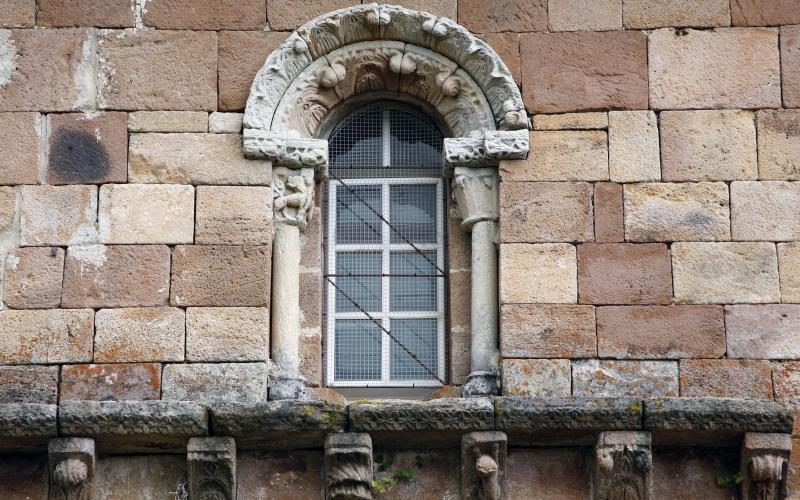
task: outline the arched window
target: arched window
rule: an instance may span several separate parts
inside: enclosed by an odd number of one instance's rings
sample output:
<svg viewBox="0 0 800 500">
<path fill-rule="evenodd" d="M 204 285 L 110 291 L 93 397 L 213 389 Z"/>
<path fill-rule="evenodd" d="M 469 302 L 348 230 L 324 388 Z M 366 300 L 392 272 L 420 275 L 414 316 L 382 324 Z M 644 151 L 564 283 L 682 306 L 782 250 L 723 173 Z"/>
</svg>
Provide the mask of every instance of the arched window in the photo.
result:
<svg viewBox="0 0 800 500">
<path fill-rule="evenodd" d="M 414 109 L 392 103 L 362 107 L 349 114 L 334 127 L 329 137 L 330 172 L 326 190 L 326 282 L 327 385 L 342 387 L 429 387 L 443 384 L 445 375 L 445 229 L 444 225 L 445 189 L 442 173 L 443 135 L 431 118 Z"/>
</svg>

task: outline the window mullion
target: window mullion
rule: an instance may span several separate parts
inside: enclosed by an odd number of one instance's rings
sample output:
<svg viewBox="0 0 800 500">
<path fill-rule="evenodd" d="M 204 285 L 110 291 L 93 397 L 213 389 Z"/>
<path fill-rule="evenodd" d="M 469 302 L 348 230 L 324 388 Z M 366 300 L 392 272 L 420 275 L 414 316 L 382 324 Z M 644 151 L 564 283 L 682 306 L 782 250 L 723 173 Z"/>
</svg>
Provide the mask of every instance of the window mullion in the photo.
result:
<svg viewBox="0 0 800 500">
<path fill-rule="evenodd" d="M 388 277 L 391 270 L 391 253 L 389 249 L 392 241 L 392 236 L 388 225 L 384 222 L 381 226 L 381 235 L 383 250 L 382 270 L 383 276 L 381 279 L 381 308 L 384 315 L 382 322 L 385 329 L 391 332 L 393 327 L 389 318 L 389 310 L 391 306 L 391 278 Z M 391 373 L 390 366 L 391 340 L 384 331 L 381 337 L 381 379 L 384 381 L 389 381 Z M 382 206 L 383 217 L 387 220 L 391 220 L 390 206 L 389 201 L 389 182 L 384 182 L 381 188 L 382 192 Z"/>
<path fill-rule="evenodd" d="M 390 110 L 384 108 L 382 118 L 382 167 L 389 167 L 391 164 L 391 141 L 390 118 Z"/>
</svg>

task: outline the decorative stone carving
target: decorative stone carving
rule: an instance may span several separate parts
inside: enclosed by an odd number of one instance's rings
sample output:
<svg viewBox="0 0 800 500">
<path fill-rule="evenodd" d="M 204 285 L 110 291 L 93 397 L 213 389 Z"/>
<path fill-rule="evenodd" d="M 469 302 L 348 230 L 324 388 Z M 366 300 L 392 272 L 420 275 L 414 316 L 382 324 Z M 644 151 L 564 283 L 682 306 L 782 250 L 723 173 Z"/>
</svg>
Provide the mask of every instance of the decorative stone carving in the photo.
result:
<svg viewBox="0 0 800 500">
<path fill-rule="evenodd" d="M 619 430 L 641 429 L 642 405 L 641 399 L 624 397 L 614 398 L 593 398 L 569 396 L 570 397 L 500 397 L 494 399 L 497 410 L 496 429 L 508 432 L 544 431 L 573 429 L 599 431 L 612 429 Z"/>
<path fill-rule="evenodd" d="M 0 439 L 9 438 L 46 438 L 58 435 L 57 426 L 57 406 L 34 403 L 9 403 L 0 405 Z"/>
<path fill-rule="evenodd" d="M 94 498 L 95 459 L 95 444 L 92 438 L 52 438 L 49 443 L 48 449 L 50 469 L 50 500 L 89 500 Z"/>
<path fill-rule="evenodd" d="M 313 168 L 319 178 L 327 177 L 328 153 L 328 144 L 326 140 L 291 137 L 284 134 L 251 129 L 245 131 L 244 151 L 247 157 L 251 159 L 264 159 L 272 161 L 274 167 L 280 166 L 294 168 L 308 167 Z"/>
<path fill-rule="evenodd" d="M 327 500 L 372 500 L 371 483 L 373 476 L 372 443 L 369 433 L 338 433 L 327 435 L 325 441 L 325 458 L 326 496 Z"/>
<path fill-rule="evenodd" d="M 149 437 L 158 436 L 198 436 L 208 434 L 208 418 L 206 410 L 202 405 L 192 402 L 170 401 L 65 401 L 59 406 L 58 423 L 61 432 L 68 435 L 101 436 L 129 436 L 144 435 Z"/>
<path fill-rule="evenodd" d="M 506 500 L 506 483 L 505 476 L 507 449 L 507 438 L 505 433 L 494 431 L 485 431 L 481 432 L 471 432 L 463 436 L 461 446 L 461 499 L 466 500 Z"/>
<path fill-rule="evenodd" d="M 792 447 L 791 434 L 757 433 L 745 433 L 741 453 L 741 472 L 744 476 L 741 487 L 741 498 L 745 500 L 781 500 L 787 498 L 787 481 L 789 462 Z"/>
<path fill-rule="evenodd" d="M 314 172 L 312 168 L 291 169 L 284 167 L 273 168 L 273 180 L 272 184 L 273 196 L 273 209 L 276 222 L 297 226 L 304 229 L 311 217 L 314 204 Z"/>
<path fill-rule="evenodd" d="M 489 131 L 469 137 L 448 138 L 444 139 L 444 158 L 446 167 L 453 168 L 458 166 L 467 167 L 495 166 L 501 160 L 526 159 L 529 149 L 529 134 L 527 130 L 519 130 L 515 131 Z"/>
<path fill-rule="evenodd" d="M 600 432 L 596 449 L 596 457 L 594 483 L 594 499 L 599 500 L 651 500 L 652 496 L 652 462 L 651 439 L 650 433 L 629 431 L 623 432 L 615 432 Z"/>
<path fill-rule="evenodd" d="M 489 398 L 452 399 L 446 398 L 424 402 L 393 400 L 375 402 L 355 403 L 349 407 L 350 429 L 367 432 L 378 431 L 450 431 L 490 430 L 493 426 L 494 418 L 494 408 Z"/>
<path fill-rule="evenodd" d="M 498 221 L 498 179 L 497 168 L 465 168 L 457 167 L 453 179 L 453 198 L 457 205 L 458 211 L 462 220 L 462 227 L 469 232 L 478 221 Z"/>
<path fill-rule="evenodd" d="M 795 411 L 787 405 L 771 401 L 721 398 L 693 398 L 675 397 L 673 398 L 656 398 L 644 400 L 644 429 L 653 431 L 662 430 L 757 432 L 776 433 L 791 433 Z"/>
<path fill-rule="evenodd" d="M 342 46 L 363 41 L 380 39 L 380 28 L 389 24 L 390 20 L 388 13 L 382 12 L 379 5 L 374 3 L 340 9 L 329 13 L 310 21 L 298 28 L 297 33 L 307 42 L 310 52 L 314 58 L 319 58 Z"/>
<path fill-rule="evenodd" d="M 228 437 L 198 437 L 189 439 L 187 447 L 187 464 L 189 488 L 189 495 L 192 500 L 236 500 L 236 446 L 234 438 Z"/>
</svg>

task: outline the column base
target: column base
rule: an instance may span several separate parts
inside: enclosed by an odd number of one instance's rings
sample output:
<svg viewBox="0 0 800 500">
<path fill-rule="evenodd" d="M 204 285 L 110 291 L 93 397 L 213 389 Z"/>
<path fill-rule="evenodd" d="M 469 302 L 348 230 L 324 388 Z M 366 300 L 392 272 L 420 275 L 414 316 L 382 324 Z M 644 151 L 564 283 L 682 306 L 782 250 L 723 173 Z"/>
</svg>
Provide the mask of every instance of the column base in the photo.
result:
<svg viewBox="0 0 800 500">
<path fill-rule="evenodd" d="M 275 377 L 272 381 L 269 390 L 269 401 L 282 400 L 304 400 L 308 399 L 308 394 L 306 384 L 306 380 L 302 377 L 297 378 L 281 377 Z"/>
<path fill-rule="evenodd" d="M 499 376 L 496 372 L 482 371 L 476 371 L 469 374 L 462 390 L 462 397 L 475 397 L 500 395 L 500 383 Z"/>
</svg>

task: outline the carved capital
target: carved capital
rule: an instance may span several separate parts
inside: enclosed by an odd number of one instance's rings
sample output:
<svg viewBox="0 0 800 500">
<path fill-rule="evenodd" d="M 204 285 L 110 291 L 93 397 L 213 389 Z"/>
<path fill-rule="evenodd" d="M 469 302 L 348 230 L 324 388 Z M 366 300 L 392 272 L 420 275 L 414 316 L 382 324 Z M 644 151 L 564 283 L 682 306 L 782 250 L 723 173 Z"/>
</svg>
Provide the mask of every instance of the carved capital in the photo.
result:
<svg viewBox="0 0 800 500">
<path fill-rule="evenodd" d="M 594 496 L 595 500 L 626 500 L 630 499 L 647 500 L 653 499 L 652 486 L 652 462 L 651 435 L 647 432 L 618 431 L 600 433 L 596 449 Z"/>
<path fill-rule="evenodd" d="M 50 500 L 90 500 L 95 498 L 94 492 L 95 464 L 96 460 L 94 439 L 88 438 L 52 438 L 49 443 L 48 449 L 50 469 Z"/>
<path fill-rule="evenodd" d="M 337 433 L 327 435 L 325 441 L 325 456 L 326 496 L 327 500 L 372 500 L 371 483 L 373 477 L 372 444 L 370 435 L 365 433 Z"/>
<path fill-rule="evenodd" d="M 453 180 L 453 198 L 456 203 L 459 215 L 463 219 L 462 228 L 468 231 L 479 221 L 498 221 L 498 177 L 497 170 L 493 168 L 456 168 Z"/>
<path fill-rule="evenodd" d="M 267 132 L 257 129 L 244 129 L 243 146 L 245 156 L 251 159 L 262 159 L 271 161 L 276 168 L 280 166 L 298 169 L 303 168 L 312 168 L 319 179 L 327 177 L 328 157 L 328 144 L 326 140 L 295 137 L 285 134 L 273 132 Z"/>
<path fill-rule="evenodd" d="M 790 455 L 792 446 L 790 434 L 759 433 L 745 433 L 742 446 L 741 457 L 741 472 L 743 476 L 741 496 L 743 500 L 779 500 L 787 497 L 787 479 Z"/>
<path fill-rule="evenodd" d="M 506 494 L 505 470 L 507 451 L 507 438 L 505 433 L 494 431 L 482 431 L 465 434 L 462 438 L 461 453 L 461 498 L 465 500 L 505 500 Z"/>
<path fill-rule="evenodd" d="M 236 447 L 234 437 L 197 437 L 190 438 L 187 447 L 187 464 L 190 498 L 200 500 L 236 500 Z"/>
<path fill-rule="evenodd" d="M 281 223 L 297 226 L 304 230 L 312 215 L 314 204 L 314 170 L 310 168 L 292 169 L 285 167 L 278 167 L 273 169 L 273 179 L 272 184 L 274 221 Z"/>
<path fill-rule="evenodd" d="M 529 133 L 526 129 L 509 131 L 486 131 L 485 133 L 467 137 L 448 138 L 444 140 L 444 159 L 446 168 L 494 166 L 501 160 L 512 159 L 527 159 L 529 148 Z"/>
</svg>

